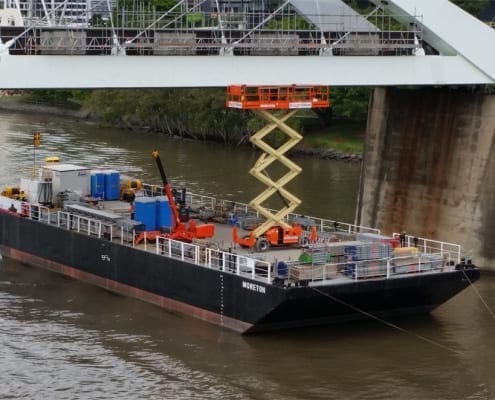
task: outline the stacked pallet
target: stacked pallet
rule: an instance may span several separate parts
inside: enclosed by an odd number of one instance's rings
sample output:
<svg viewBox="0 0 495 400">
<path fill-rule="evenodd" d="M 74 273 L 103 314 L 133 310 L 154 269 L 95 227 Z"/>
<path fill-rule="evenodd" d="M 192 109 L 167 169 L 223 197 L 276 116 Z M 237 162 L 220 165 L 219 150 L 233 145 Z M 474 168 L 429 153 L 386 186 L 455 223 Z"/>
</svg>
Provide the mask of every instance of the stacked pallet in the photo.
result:
<svg viewBox="0 0 495 400">
<path fill-rule="evenodd" d="M 313 245 L 302 253 L 299 259 L 300 262 L 315 264 L 336 263 L 346 262 L 345 251 L 346 246 L 353 245 L 357 245 L 361 243 L 356 241 L 348 241 L 346 242 L 330 242 L 322 244 L 318 243 Z"/>
<path fill-rule="evenodd" d="M 379 235 L 381 234 L 367 233 L 357 233 L 356 236 L 357 240 L 364 242 L 378 242 L 385 243 L 393 247 L 394 248 L 396 248 L 400 245 L 399 240 L 389 236 Z"/>
<path fill-rule="evenodd" d="M 304 265 L 299 265 L 291 266 L 289 276 L 291 280 L 296 281 L 309 281 L 327 279 L 335 278 L 338 273 L 338 265 L 334 264 L 327 264 L 314 267 L 316 266 Z"/>
<path fill-rule="evenodd" d="M 446 260 L 445 256 L 438 254 L 421 254 L 420 256 L 418 249 L 414 247 L 405 247 L 401 248 L 394 249 L 393 271 L 396 273 L 406 273 L 424 271 L 430 271 L 436 269 L 441 269 L 445 264 Z"/>
<path fill-rule="evenodd" d="M 419 270 L 419 258 L 418 249 L 414 247 L 402 247 L 394 249 L 393 271 L 396 273 L 402 273 L 415 272 Z"/>
<path fill-rule="evenodd" d="M 376 242 L 357 242 L 360 244 L 346 245 L 344 248 L 344 253 L 347 257 L 347 261 L 355 261 L 385 258 L 391 257 L 393 253 L 393 249 L 390 245 L 386 243 Z"/>
<path fill-rule="evenodd" d="M 344 249 L 346 260 L 344 267 L 344 274 L 353 278 L 362 278 L 386 275 L 387 271 L 387 260 L 393 255 L 393 248 L 391 244 L 377 241 L 370 241 L 368 242 L 358 242 L 358 244 L 346 245 Z"/>
</svg>

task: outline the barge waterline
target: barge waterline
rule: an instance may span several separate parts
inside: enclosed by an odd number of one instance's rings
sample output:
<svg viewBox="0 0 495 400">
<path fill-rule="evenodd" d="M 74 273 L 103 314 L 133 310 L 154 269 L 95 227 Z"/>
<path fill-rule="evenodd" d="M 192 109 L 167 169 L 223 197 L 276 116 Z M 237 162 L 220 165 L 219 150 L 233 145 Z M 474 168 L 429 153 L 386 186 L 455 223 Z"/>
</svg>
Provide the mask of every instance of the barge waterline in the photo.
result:
<svg viewBox="0 0 495 400">
<path fill-rule="evenodd" d="M 72 267 L 51 261 L 20 251 L 0 246 L 1 253 L 5 256 L 29 265 L 40 268 L 66 276 L 82 282 L 94 285 L 115 293 L 127 296 L 149 303 L 153 304 L 169 311 L 191 316 L 207 322 L 222 326 L 240 333 L 248 331 L 252 325 L 227 317 L 162 296 L 151 293 L 110 279 L 106 279 L 90 273 L 84 272 Z"/>
</svg>

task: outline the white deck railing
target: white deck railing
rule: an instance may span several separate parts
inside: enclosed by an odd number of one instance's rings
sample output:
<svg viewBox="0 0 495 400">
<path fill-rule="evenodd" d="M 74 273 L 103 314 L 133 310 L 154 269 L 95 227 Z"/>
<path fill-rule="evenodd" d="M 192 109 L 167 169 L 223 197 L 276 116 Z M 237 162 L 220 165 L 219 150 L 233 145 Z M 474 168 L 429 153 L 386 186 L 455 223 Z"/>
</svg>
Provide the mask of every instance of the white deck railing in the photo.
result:
<svg viewBox="0 0 495 400">
<path fill-rule="evenodd" d="M 200 246 L 196 244 L 183 242 L 170 239 L 165 236 L 156 238 L 156 253 L 172 258 L 188 262 L 211 269 L 215 269 L 249 278 L 255 280 L 262 280 L 270 283 L 272 276 L 271 266 L 270 263 L 245 256 L 216 249 Z"/>
<path fill-rule="evenodd" d="M 186 206 L 196 210 L 201 208 L 226 214 L 230 214 L 240 216 L 247 216 L 260 217 L 259 213 L 246 203 L 223 199 L 216 199 L 215 197 L 186 192 Z M 303 219 L 322 232 L 331 232 L 336 231 L 349 233 L 350 234 L 359 232 L 362 233 L 369 233 L 380 234 L 380 230 L 373 228 L 332 220 L 306 216 L 294 213 L 290 213 L 285 219 L 289 223 Z M 163 195 L 164 191 L 162 187 L 155 185 L 143 184 L 143 194 L 147 196 Z M 271 212 L 277 212 L 273 209 L 267 209 Z"/>
<path fill-rule="evenodd" d="M 407 235 L 405 235 L 405 247 L 417 247 L 419 251 L 424 253 L 431 254 L 437 253 L 439 252 L 447 255 L 449 261 L 453 261 L 457 264 L 461 263 L 462 253 L 462 249 L 460 245 L 451 243 L 445 242 L 424 238 Z M 392 237 L 399 239 L 401 235 L 398 233 L 393 233 Z"/>
<path fill-rule="evenodd" d="M 334 263 L 328 263 L 314 264 L 310 263 L 304 264 L 293 262 L 287 269 L 287 277 L 300 284 L 311 284 L 316 285 L 337 283 L 342 281 L 336 280 L 337 277 L 345 277 L 350 280 L 355 281 L 372 278 L 387 279 L 409 276 L 420 273 L 433 272 L 452 271 L 455 267 L 447 262 L 449 255 L 448 253 L 439 253 L 435 254 L 419 254 L 411 256 L 405 256 Z"/>
<path fill-rule="evenodd" d="M 107 240 L 115 242 L 141 250 L 150 251 L 165 257 L 177 259 L 210 269 L 215 269 L 271 284 L 272 278 L 278 276 L 270 263 L 256 258 L 224 251 L 214 248 L 173 240 L 163 236 L 158 237 L 153 245 L 144 240 L 143 246 L 134 246 L 135 231 L 116 224 L 85 216 L 19 201 L 3 201 L 7 198 L 0 198 L 0 207 L 5 208 L 6 203 L 13 205 L 22 216 L 50 225 Z M 389 278 L 406 273 L 446 270 L 461 262 L 461 246 L 451 243 L 407 236 L 405 245 L 418 247 L 420 253 L 409 257 L 409 262 L 396 265 L 401 257 L 354 261 L 342 263 L 305 264 L 296 263 L 300 266 L 311 270 L 310 279 L 306 281 L 327 283 L 333 281 L 328 272 L 337 269 L 340 275 L 355 280 L 373 277 Z M 316 222 L 320 228 L 327 232 L 335 232 L 336 224 L 340 232 L 357 233 L 367 232 L 376 233 L 380 231 L 342 223 L 310 217 L 304 217 Z M 200 204 L 215 207 L 215 199 L 208 196 L 195 195 L 190 193 L 188 201 L 192 204 Z M 235 211 L 249 209 L 247 204 L 229 202 Z M 289 275 L 293 266 L 289 265 Z"/>
<path fill-rule="evenodd" d="M 25 217 L 64 229 L 75 231 L 79 233 L 115 242 L 120 242 L 120 244 L 133 247 L 137 250 L 151 251 L 159 255 L 195 264 L 202 267 L 220 270 L 227 273 L 231 273 L 251 279 L 270 283 L 272 279 L 271 263 L 253 258 L 212 248 L 204 247 L 198 245 L 170 239 L 165 236 L 156 237 L 154 246 L 147 243 L 146 236 L 142 247 L 134 246 L 135 231 L 128 232 L 121 226 L 89 217 L 58 210 L 53 210 L 47 207 L 39 205 L 33 206 L 24 201 L 22 209 Z"/>
</svg>

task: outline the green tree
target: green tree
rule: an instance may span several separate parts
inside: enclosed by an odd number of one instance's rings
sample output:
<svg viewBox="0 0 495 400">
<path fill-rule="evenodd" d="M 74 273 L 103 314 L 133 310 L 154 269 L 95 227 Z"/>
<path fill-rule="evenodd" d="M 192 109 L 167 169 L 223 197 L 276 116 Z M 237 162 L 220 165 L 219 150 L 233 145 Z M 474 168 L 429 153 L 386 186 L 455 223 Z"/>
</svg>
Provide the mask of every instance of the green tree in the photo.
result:
<svg viewBox="0 0 495 400">
<path fill-rule="evenodd" d="M 63 90 L 59 89 L 53 90 L 39 89 L 41 90 L 34 90 L 30 92 L 31 97 L 36 101 L 50 104 L 59 105 L 63 105 L 67 103 L 72 97 L 72 92 L 69 90 Z"/>
<path fill-rule="evenodd" d="M 166 11 L 170 10 L 173 6 L 177 4 L 179 2 L 176 0 L 152 0 L 150 1 L 151 5 L 155 7 L 157 11 Z"/>
<path fill-rule="evenodd" d="M 368 87 L 336 87 L 331 89 L 331 101 L 332 105 L 331 110 L 333 117 L 341 119 L 366 120 L 367 116 L 369 100 L 372 88 Z"/>
<path fill-rule="evenodd" d="M 146 126 L 153 130 L 159 131 L 168 134 L 194 138 L 200 140 L 214 140 L 226 143 L 239 143 L 244 141 L 248 133 L 248 125 L 249 113 L 225 108 L 225 89 L 142 89 L 140 90 L 102 90 L 94 91 L 90 98 L 86 100 L 86 108 L 105 121 L 114 125 L 131 127 L 135 126 Z"/>
<path fill-rule="evenodd" d="M 453 3 L 457 5 L 463 9 L 467 12 L 475 16 L 479 16 L 481 12 L 485 10 L 489 4 L 489 0 L 451 0 Z"/>
</svg>

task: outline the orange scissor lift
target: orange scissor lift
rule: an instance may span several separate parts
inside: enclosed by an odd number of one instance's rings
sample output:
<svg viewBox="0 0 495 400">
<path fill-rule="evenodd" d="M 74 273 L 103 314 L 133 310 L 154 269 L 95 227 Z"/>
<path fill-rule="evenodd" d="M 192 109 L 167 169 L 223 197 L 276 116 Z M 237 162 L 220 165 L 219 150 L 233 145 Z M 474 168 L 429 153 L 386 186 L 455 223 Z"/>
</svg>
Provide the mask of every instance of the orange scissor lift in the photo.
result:
<svg viewBox="0 0 495 400">
<path fill-rule="evenodd" d="M 300 109 L 325 108 L 330 107 L 329 90 L 328 86 L 262 86 L 232 85 L 227 88 L 226 107 L 253 111 L 266 120 L 268 124 L 250 137 L 250 141 L 262 150 L 262 153 L 249 172 L 268 187 L 248 204 L 267 220 L 251 231 L 250 235 L 240 238 L 234 226 L 233 233 L 233 241 L 245 247 L 256 247 L 256 251 L 266 251 L 270 246 L 287 245 L 300 245 L 309 243 L 308 237 L 303 235 L 303 230 L 301 226 L 288 224 L 285 219 L 302 201 L 283 187 L 301 172 L 301 168 L 284 155 L 301 140 L 303 136 L 285 123 Z M 263 140 L 266 136 L 276 128 L 287 135 L 288 140 L 276 149 Z M 282 163 L 289 170 L 277 180 L 272 180 L 266 171 L 269 166 L 276 161 Z M 266 208 L 263 204 L 277 192 L 283 199 L 285 206 L 275 213 Z M 280 116 L 271 111 L 286 110 L 284 114 Z"/>
</svg>

